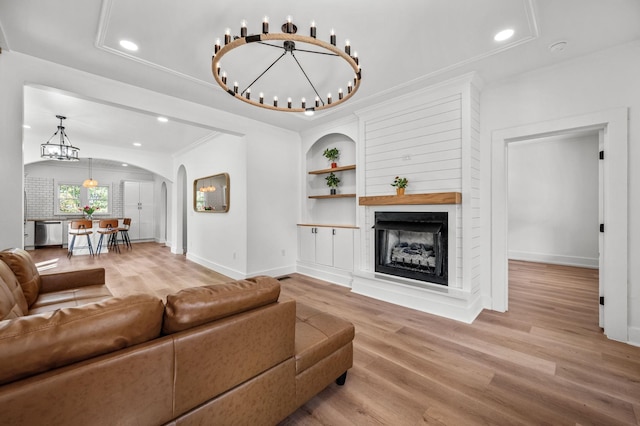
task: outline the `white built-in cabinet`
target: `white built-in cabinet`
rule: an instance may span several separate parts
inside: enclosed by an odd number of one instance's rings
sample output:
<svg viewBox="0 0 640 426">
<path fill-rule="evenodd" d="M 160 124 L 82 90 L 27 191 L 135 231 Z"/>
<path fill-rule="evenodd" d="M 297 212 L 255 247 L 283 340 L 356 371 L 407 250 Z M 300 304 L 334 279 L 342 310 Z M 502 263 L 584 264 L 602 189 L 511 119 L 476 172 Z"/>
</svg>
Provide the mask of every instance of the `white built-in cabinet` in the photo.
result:
<svg viewBox="0 0 640 426">
<path fill-rule="evenodd" d="M 154 212 L 155 208 L 154 201 L 154 182 L 142 182 L 124 181 L 124 195 L 123 200 L 124 206 L 124 217 L 132 219 L 129 235 L 131 240 L 145 240 L 154 238 Z"/>
<path fill-rule="evenodd" d="M 320 265 L 328 266 L 348 271 L 353 271 L 354 228 L 348 227 L 336 227 L 321 225 L 301 225 L 298 227 L 299 245 L 299 259 L 304 262 L 308 262 Z"/>
</svg>

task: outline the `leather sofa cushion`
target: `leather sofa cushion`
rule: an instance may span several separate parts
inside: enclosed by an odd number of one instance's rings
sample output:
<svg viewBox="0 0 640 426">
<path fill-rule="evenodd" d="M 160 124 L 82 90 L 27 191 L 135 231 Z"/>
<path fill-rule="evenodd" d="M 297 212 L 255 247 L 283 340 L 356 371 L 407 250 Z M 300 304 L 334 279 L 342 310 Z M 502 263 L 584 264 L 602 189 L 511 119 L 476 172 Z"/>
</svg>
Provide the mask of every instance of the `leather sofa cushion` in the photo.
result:
<svg viewBox="0 0 640 426">
<path fill-rule="evenodd" d="M 353 340 L 355 333 L 354 327 L 350 322 L 299 303 L 297 303 L 296 318 L 295 350 L 296 362 L 296 373 L 300 374 L 306 370 Z"/>
<path fill-rule="evenodd" d="M 163 325 L 163 333 L 170 334 L 263 306 L 277 301 L 280 293 L 280 283 L 274 278 L 262 276 L 246 280 L 242 280 L 200 287 L 188 288 L 167 296 Z"/>
<path fill-rule="evenodd" d="M 31 315 L 47 312 L 67 307 L 81 306 L 85 304 L 98 302 L 106 299 L 112 297 L 111 293 L 105 285 L 96 285 L 92 286 L 87 286 L 74 289 L 48 293 L 41 293 L 35 303 L 31 305 L 28 314 Z"/>
<path fill-rule="evenodd" d="M 27 312 L 28 308 L 22 289 L 18 281 L 13 272 L 4 262 L 0 261 L 0 320 L 16 318 L 22 316 Z"/>
<path fill-rule="evenodd" d="M 39 273 L 35 264 L 29 254 L 23 249 L 14 248 L 5 250 L 0 252 L 0 260 L 4 261 L 11 269 L 21 285 L 26 302 L 30 306 L 35 302 L 41 289 L 41 282 Z"/>
<path fill-rule="evenodd" d="M 102 302 L 84 305 L 80 307 L 66 308 L 38 315 L 26 316 L 15 319 L 0 321 L 0 384 L 4 384 L 38 373 L 124 348 L 156 338 L 160 333 L 164 306 L 161 300 L 153 296 L 142 294 L 116 298 L 111 298 Z"/>
</svg>

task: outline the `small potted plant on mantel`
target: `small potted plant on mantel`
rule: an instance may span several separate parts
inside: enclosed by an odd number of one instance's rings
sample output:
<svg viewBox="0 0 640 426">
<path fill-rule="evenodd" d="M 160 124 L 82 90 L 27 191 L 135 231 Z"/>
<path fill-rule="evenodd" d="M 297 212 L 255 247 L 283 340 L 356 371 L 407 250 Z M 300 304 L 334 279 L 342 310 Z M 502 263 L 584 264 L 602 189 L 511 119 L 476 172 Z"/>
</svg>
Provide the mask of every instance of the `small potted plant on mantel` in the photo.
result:
<svg viewBox="0 0 640 426">
<path fill-rule="evenodd" d="M 401 178 L 397 176 L 396 176 L 393 183 L 390 185 L 396 187 L 397 196 L 398 195 L 404 195 L 405 191 L 405 189 L 408 183 L 408 179 L 403 177 Z"/>
<path fill-rule="evenodd" d="M 340 183 L 340 179 L 332 172 L 326 177 L 325 178 L 327 182 L 327 186 L 329 186 L 331 195 L 335 195 L 337 191 L 336 189 L 339 183 Z"/>
<path fill-rule="evenodd" d="M 334 147 L 334 148 L 329 149 L 328 147 L 323 153 L 323 157 L 324 155 L 331 163 L 331 168 L 336 168 L 337 166 L 337 161 L 340 155 L 340 153 L 338 149 Z"/>
</svg>

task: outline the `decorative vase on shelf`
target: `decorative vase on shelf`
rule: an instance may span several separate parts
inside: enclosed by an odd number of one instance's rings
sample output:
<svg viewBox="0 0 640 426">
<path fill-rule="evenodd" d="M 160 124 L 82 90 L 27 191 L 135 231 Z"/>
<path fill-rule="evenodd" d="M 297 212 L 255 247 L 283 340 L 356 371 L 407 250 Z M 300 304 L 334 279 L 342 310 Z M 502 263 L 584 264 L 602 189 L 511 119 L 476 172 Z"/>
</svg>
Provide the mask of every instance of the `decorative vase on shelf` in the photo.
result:
<svg viewBox="0 0 640 426">
<path fill-rule="evenodd" d="M 331 188 L 330 191 L 330 195 L 336 195 L 337 191 L 336 188 Z"/>
<path fill-rule="evenodd" d="M 336 162 L 332 162 L 331 164 L 331 168 L 337 168 L 337 164 Z"/>
<path fill-rule="evenodd" d="M 402 187 L 397 187 L 396 189 L 398 197 L 399 196 L 403 196 L 405 193 L 405 189 L 404 187 L 400 188 Z"/>
</svg>

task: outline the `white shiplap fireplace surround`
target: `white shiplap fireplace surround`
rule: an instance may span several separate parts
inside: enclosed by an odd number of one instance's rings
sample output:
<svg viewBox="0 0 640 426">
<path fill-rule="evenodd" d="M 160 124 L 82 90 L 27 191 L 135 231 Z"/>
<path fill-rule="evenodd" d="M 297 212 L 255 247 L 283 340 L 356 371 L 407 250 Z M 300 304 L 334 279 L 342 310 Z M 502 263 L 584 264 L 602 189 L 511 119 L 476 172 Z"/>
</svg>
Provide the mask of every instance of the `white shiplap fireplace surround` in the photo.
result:
<svg viewBox="0 0 640 426">
<path fill-rule="evenodd" d="M 473 321 L 482 309 L 480 290 L 480 187 L 479 95 L 480 84 L 473 73 L 437 86 L 424 89 L 359 112 L 358 185 L 359 206 L 358 211 L 360 255 L 354 267 L 352 286 L 353 292 L 419 310 L 469 323 Z M 449 224 L 448 286 L 420 282 L 376 273 L 374 263 L 375 242 L 374 219 L 376 211 L 413 212 L 447 212 Z M 420 194 L 461 193 L 461 203 L 415 204 L 402 204 L 402 198 L 377 204 L 369 201 L 379 196 L 389 195 L 394 189 L 389 185 L 397 175 L 408 178 L 407 195 Z"/>
</svg>

